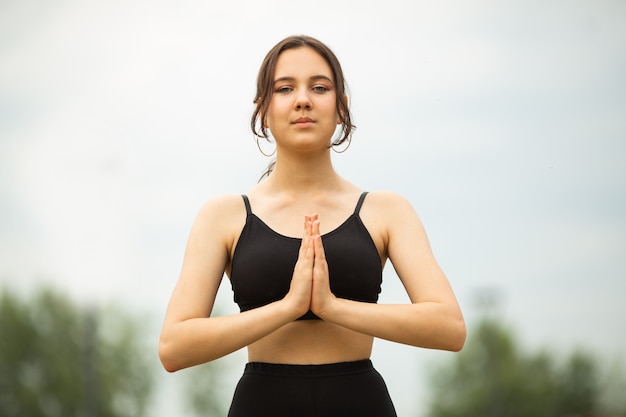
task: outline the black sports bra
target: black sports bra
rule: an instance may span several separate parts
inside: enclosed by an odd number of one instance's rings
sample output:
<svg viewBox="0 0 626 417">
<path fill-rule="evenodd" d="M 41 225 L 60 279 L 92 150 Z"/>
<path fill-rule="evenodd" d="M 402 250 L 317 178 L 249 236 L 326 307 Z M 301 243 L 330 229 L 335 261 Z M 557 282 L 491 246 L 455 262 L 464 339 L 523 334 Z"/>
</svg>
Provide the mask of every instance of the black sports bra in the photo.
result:
<svg viewBox="0 0 626 417">
<path fill-rule="evenodd" d="M 300 238 L 287 237 L 274 231 L 252 212 L 247 195 L 242 195 L 247 213 L 246 223 L 238 240 L 233 256 L 230 278 L 235 301 L 243 312 L 280 300 L 288 293 L 301 242 Z M 354 212 L 339 227 L 321 237 L 329 269 L 329 277 L 331 290 L 335 296 L 356 301 L 376 303 L 381 289 L 382 277 L 382 266 L 379 254 L 371 236 L 359 217 L 359 211 L 368 192 L 363 192 L 359 199 Z M 297 320 L 320 319 L 310 311 Z"/>
</svg>

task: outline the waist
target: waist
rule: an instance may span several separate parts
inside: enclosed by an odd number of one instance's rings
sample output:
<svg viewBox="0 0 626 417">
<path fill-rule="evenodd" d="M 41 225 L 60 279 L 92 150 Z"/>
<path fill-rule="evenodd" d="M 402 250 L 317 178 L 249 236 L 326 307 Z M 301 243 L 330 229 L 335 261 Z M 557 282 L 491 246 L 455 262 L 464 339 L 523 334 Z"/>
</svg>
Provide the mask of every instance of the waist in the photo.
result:
<svg viewBox="0 0 626 417">
<path fill-rule="evenodd" d="M 343 362 L 322 364 L 289 364 L 258 362 L 248 362 L 245 367 L 244 374 L 258 373 L 267 375 L 284 376 L 314 377 L 353 374 L 364 372 L 368 372 L 374 369 L 370 359 Z"/>
<path fill-rule="evenodd" d="M 248 362 L 260 362 L 290 364 L 319 364 L 349 362 L 369 358 L 371 354 L 373 343 L 373 337 L 360 333 L 320 320 L 306 320 L 289 323 L 267 336 L 248 346 Z"/>
</svg>

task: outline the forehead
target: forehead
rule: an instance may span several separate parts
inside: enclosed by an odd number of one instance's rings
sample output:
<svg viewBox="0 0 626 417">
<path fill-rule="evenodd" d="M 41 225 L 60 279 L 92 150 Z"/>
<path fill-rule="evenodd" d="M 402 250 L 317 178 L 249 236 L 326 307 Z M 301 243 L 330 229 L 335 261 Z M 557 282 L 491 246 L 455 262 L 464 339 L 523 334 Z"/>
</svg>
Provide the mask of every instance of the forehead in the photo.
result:
<svg viewBox="0 0 626 417">
<path fill-rule="evenodd" d="M 323 75 L 334 81 L 333 73 L 330 66 L 322 56 L 318 52 L 311 48 L 307 47 L 299 47 L 284 51 L 279 55 L 274 72 L 274 79 L 286 77 L 299 78 L 308 78 Z"/>
</svg>

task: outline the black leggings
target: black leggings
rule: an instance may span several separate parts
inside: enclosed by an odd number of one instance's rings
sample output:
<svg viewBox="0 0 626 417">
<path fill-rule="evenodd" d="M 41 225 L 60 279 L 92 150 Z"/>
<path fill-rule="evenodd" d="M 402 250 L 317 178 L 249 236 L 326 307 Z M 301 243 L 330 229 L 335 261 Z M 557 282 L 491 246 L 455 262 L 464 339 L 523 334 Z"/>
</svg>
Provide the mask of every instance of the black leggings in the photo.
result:
<svg viewBox="0 0 626 417">
<path fill-rule="evenodd" d="M 317 365 L 294 365 L 253 362 L 246 364 L 245 371 L 236 388 L 228 416 L 233 417 L 352 417 L 361 416 L 384 417 L 397 417 L 385 383 L 380 375 L 374 368 L 370 360 Z"/>
</svg>

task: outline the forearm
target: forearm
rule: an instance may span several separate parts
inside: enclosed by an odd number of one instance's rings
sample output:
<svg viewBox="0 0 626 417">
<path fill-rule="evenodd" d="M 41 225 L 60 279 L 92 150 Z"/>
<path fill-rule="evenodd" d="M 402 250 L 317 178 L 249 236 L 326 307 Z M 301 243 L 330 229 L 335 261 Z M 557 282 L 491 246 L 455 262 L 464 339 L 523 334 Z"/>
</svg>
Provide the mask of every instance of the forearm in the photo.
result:
<svg viewBox="0 0 626 417">
<path fill-rule="evenodd" d="M 426 302 L 396 305 L 359 302 L 338 298 L 320 315 L 322 319 L 361 333 L 388 340 L 419 347 L 456 351 L 460 350 L 464 344 L 466 333 L 464 321 L 461 313 L 455 305 L 451 306 L 446 304 L 434 302 Z"/>
<path fill-rule="evenodd" d="M 159 349 L 159 355 L 165 369 L 171 372 L 214 360 L 236 351 L 262 338 L 295 319 L 297 315 L 287 309 L 283 301 L 278 301 L 256 309 L 233 315 L 204 318 L 192 318 L 169 324 L 165 326 L 161 334 Z"/>
</svg>

